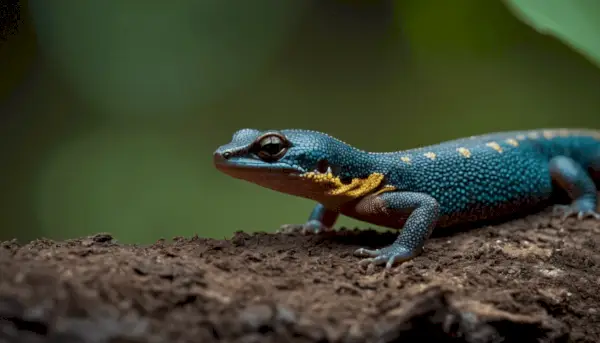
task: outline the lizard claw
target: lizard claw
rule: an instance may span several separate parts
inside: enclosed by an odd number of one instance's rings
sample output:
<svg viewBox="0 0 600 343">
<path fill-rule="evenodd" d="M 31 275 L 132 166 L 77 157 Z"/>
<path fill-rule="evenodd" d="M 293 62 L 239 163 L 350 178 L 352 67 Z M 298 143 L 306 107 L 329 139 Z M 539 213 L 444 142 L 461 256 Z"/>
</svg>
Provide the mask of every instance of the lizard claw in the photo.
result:
<svg viewBox="0 0 600 343">
<path fill-rule="evenodd" d="M 367 257 L 359 262 L 359 266 L 376 265 L 386 264 L 385 268 L 390 270 L 395 263 L 407 261 L 415 257 L 419 252 L 399 245 L 392 245 L 384 248 L 372 250 L 361 248 L 357 249 L 353 254 L 360 257 Z"/>
<path fill-rule="evenodd" d="M 275 233 L 291 234 L 296 233 L 300 233 L 305 235 L 314 234 L 318 234 L 325 231 L 329 231 L 331 229 L 326 227 L 321 223 L 317 220 L 311 220 L 303 224 L 286 224 L 282 225 Z"/>
<path fill-rule="evenodd" d="M 580 209 L 576 206 L 572 205 L 564 205 L 555 205 L 553 209 L 553 215 L 560 217 L 561 221 L 565 221 L 568 218 L 574 216 L 579 220 L 586 218 L 592 218 L 600 221 L 600 213 L 592 209 Z"/>
</svg>

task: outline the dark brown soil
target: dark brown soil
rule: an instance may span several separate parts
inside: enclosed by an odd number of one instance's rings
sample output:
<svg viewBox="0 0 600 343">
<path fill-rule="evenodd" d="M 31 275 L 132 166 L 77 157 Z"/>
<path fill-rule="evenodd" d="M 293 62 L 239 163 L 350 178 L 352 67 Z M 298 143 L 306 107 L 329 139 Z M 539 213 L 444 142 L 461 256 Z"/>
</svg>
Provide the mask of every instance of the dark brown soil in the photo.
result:
<svg viewBox="0 0 600 343">
<path fill-rule="evenodd" d="M 374 231 L 345 231 L 319 236 L 238 233 L 230 240 L 175 238 L 172 242 L 160 241 L 151 246 L 130 246 L 116 243 L 108 233 L 62 242 L 39 240 L 21 246 L 14 242 L 4 242 L 0 248 L 0 342 L 326 342 L 572 342 L 600 342 L 600 221 L 570 219 L 563 223 L 543 213 L 507 223 L 430 239 L 422 256 L 386 272 L 380 267 L 370 269 L 360 268 L 351 252 L 360 246 L 381 246 L 394 241 L 395 233 L 378 233 Z"/>
</svg>

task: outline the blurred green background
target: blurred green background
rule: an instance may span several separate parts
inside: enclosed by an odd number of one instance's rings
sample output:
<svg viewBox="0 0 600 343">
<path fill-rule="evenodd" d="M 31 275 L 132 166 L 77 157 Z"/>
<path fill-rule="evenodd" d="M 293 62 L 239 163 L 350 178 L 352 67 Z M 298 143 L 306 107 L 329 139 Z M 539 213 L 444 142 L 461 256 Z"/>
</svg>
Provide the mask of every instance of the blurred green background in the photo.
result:
<svg viewBox="0 0 600 343">
<path fill-rule="evenodd" d="M 451 4 L 436 0 L 373 1 L 329 0 L 180 1 L 171 2 L 32 0 L 22 3 L 14 18 L 20 25 L 0 46 L 0 129 L 2 168 L 0 172 L 0 241 L 14 237 L 24 241 L 43 236 L 61 240 L 108 230 L 121 241 L 144 243 L 175 236 L 229 237 L 235 230 L 275 230 L 283 223 L 304 222 L 314 204 L 310 201 L 281 194 L 225 176 L 213 169 L 211 153 L 239 128 L 306 128 L 325 131 L 362 148 L 377 151 L 403 149 L 477 133 L 551 126 L 600 127 L 600 71 L 593 61 L 599 56 L 598 27 L 600 8 L 594 0 L 544 1 L 454 0 Z M 338 225 L 369 226 L 343 217 Z"/>
</svg>

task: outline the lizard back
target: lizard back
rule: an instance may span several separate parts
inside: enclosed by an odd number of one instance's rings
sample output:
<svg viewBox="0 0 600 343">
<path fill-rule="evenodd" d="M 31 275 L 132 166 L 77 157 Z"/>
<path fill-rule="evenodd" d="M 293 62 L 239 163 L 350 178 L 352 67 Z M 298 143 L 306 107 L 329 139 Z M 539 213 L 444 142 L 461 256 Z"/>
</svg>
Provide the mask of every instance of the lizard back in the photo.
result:
<svg viewBox="0 0 600 343">
<path fill-rule="evenodd" d="M 458 222 L 473 221 L 498 217 L 535 206 L 541 206 L 550 199 L 553 192 L 552 181 L 549 169 L 549 161 L 556 156 L 568 156 L 590 171 L 598 180 L 600 165 L 596 165 L 600 159 L 600 131 L 580 129 L 541 129 L 528 131 L 514 131 L 494 133 L 457 139 L 433 145 L 392 153 L 398 168 L 392 168 L 388 174 L 389 182 L 398 189 L 430 194 L 440 202 L 441 212 L 440 226 L 451 225 Z M 389 160 L 392 156 L 388 155 L 385 159 Z"/>
</svg>

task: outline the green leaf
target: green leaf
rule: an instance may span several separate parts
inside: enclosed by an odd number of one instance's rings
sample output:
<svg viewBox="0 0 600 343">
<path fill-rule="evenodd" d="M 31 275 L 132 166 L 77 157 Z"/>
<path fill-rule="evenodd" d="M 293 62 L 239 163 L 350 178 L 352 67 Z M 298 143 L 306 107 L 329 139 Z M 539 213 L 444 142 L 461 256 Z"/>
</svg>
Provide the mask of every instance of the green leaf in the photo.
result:
<svg viewBox="0 0 600 343">
<path fill-rule="evenodd" d="M 515 16 L 541 33 L 555 36 L 573 49 L 584 55 L 594 63 L 600 67 L 600 20 L 600 1 L 596 0 L 504 0 Z"/>
</svg>

